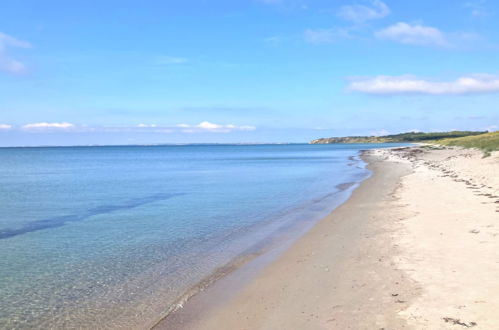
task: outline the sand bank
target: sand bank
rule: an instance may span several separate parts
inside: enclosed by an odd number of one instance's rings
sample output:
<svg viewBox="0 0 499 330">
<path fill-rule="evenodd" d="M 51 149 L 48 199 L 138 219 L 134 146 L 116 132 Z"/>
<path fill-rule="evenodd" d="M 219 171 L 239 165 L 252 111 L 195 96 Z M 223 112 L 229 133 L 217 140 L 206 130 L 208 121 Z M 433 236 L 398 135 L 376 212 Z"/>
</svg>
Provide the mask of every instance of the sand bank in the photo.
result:
<svg viewBox="0 0 499 330">
<path fill-rule="evenodd" d="M 487 158 L 482 158 L 481 152 L 455 149 L 431 150 L 427 147 L 369 151 L 363 155 L 373 173 L 353 194 L 350 199 L 314 227 L 274 261 L 259 272 L 220 306 L 207 310 L 191 310 L 191 322 L 184 324 L 184 328 L 195 329 L 455 329 L 467 327 L 482 329 L 499 328 L 499 206 L 499 161 L 497 152 Z M 173 328 L 166 320 L 159 325 L 159 329 Z M 174 329 L 182 328 L 182 324 L 176 323 Z M 189 314 L 189 305 L 184 313 Z"/>
</svg>

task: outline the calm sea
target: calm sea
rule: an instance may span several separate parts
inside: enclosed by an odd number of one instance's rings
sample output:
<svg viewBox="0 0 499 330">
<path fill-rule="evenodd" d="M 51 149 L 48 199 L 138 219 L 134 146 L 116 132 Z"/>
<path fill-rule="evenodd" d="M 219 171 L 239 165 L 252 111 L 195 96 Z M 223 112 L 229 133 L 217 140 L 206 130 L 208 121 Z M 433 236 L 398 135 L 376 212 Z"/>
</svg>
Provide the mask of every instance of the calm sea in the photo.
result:
<svg viewBox="0 0 499 330">
<path fill-rule="evenodd" d="M 169 311 L 174 302 L 196 284 L 210 276 L 214 271 L 258 246 L 264 241 L 291 227 L 316 221 L 345 199 L 357 183 L 369 175 L 358 155 L 360 149 L 381 147 L 377 145 L 192 145 L 184 146 L 65 147 L 57 148 L 0 148 L 0 328 L 111 328 L 142 329 L 155 322 Z"/>
</svg>

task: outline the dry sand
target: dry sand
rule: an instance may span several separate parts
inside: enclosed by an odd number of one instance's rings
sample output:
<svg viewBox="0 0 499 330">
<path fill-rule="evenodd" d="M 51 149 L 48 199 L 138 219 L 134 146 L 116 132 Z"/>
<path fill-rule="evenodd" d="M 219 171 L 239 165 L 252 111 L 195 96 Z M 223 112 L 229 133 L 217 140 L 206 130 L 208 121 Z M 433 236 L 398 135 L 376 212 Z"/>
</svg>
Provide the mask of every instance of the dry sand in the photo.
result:
<svg viewBox="0 0 499 330">
<path fill-rule="evenodd" d="M 369 151 L 363 154 L 374 174 L 357 189 L 349 200 L 324 219 L 270 265 L 265 268 L 223 305 L 198 316 L 184 328 L 192 329 L 460 329 L 470 327 L 477 329 L 499 329 L 499 152 L 483 159 L 481 152 L 459 149 L 436 150 L 424 146 Z M 168 329 L 168 318 L 159 328 Z"/>
</svg>

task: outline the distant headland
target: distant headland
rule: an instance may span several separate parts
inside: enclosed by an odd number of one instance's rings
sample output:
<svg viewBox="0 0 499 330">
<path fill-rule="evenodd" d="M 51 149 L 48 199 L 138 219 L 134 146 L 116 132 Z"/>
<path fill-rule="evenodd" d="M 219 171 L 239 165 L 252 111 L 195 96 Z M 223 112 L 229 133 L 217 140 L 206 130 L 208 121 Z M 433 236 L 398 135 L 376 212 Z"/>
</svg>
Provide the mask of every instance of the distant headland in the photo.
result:
<svg viewBox="0 0 499 330">
<path fill-rule="evenodd" d="M 467 148 L 475 148 L 483 151 L 486 156 L 492 152 L 499 150 L 499 131 L 492 132 L 480 131 L 451 131 L 449 132 L 434 132 L 430 133 L 416 132 L 403 133 L 399 134 L 382 136 L 360 136 L 340 137 L 322 138 L 311 141 L 310 144 L 324 144 L 347 143 L 393 143 L 410 142 L 414 143 L 421 142 L 446 146 L 457 146 Z"/>
<path fill-rule="evenodd" d="M 377 136 L 357 136 L 337 137 L 321 138 L 313 140 L 309 143 L 314 144 L 324 144 L 347 143 L 389 143 L 412 142 L 416 142 L 457 138 L 486 134 L 486 131 L 451 131 L 449 132 L 433 132 L 429 133 L 419 132 L 410 132 L 391 135 Z"/>
</svg>

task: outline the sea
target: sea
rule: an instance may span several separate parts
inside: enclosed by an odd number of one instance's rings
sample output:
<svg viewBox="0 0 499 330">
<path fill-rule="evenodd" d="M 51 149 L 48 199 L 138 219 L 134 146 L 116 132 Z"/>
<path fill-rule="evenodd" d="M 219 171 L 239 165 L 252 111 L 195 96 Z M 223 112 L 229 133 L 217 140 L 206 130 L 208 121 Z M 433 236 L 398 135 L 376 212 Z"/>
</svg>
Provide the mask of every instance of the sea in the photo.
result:
<svg viewBox="0 0 499 330">
<path fill-rule="evenodd" d="M 292 230 L 297 237 L 347 199 L 351 192 L 371 174 L 359 156 L 359 150 L 394 146 L 398 144 L 340 144 L 320 145 L 298 144 L 267 145 L 190 145 L 0 148 L 0 329 L 147 329 L 170 313 L 218 272 L 245 256 L 263 253 Z"/>
</svg>

